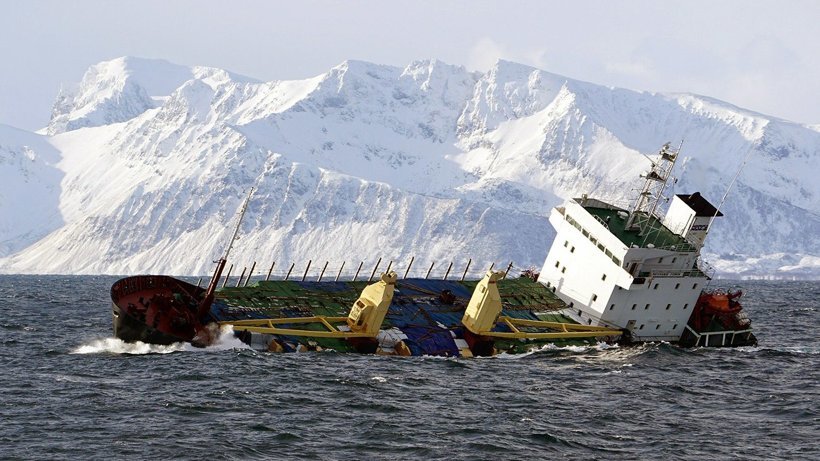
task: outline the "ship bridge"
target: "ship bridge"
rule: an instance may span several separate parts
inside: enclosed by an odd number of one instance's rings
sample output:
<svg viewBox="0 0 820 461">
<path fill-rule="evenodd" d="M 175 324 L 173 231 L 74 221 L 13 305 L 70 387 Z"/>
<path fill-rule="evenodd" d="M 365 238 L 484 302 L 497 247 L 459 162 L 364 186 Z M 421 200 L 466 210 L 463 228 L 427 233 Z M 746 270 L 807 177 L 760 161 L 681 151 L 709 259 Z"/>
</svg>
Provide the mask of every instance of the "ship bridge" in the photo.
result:
<svg viewBox="0 0 820 461">
<path fill-rule="evenodd" d="M 712 220 L 721 214 L 698 193 L 675 196 L 665 216 L 659 216 L 659 204 L 677 154 L 666 145 L 652 165 L 652 170 L 644 176 L 646 182 L 634 207 L 630 210 L 584 196 L 566 201 L 562 206 L 554 208 L 549 219 L 557 234 L 538 279 L 574 309 L 575 320 L 588 325 L 614 326 L 629 329 L 635 339 L 678 341 L 702 288 L 710 278 L 708 266 L 698 257 Z"/>
<path fill-rule="evenodd" d="M 648 216 L 648 227 L 650 231 L 643 233 L 638 229 L 631 229 L 627 228 L 628 211 L 612 206 L 600 206 L 608 204 L 596 200 L 594 204 L 584 205 L 583 199 L 575 199 L 580 201 L 584 209 L 597 220 L 610 232 L 628 247 L 667 249 L 673 251 L 683 253 L 696 252 L 697 248 L 680 235 L 667 228 L 660 220 L 653 216 Z"/>
</svg>

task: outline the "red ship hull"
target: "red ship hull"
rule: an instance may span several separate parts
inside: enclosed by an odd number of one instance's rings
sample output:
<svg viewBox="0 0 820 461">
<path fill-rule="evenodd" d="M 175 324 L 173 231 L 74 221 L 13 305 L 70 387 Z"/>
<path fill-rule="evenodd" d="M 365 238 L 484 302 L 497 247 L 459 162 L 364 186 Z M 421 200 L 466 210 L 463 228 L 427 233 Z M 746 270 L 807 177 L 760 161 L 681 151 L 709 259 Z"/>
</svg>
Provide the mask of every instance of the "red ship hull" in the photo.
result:
<svg viewBox="0 0 820 461">
<path fill-rule="evenodd" d="M 127 342 L 139 341 L 154 344 L 170 344 L 180 342 L 191 342 L 196 343 L 195 339 L 203 330 L 207 319 L 198 318 L 198 308 L 205 294 L 205 289 L 168 276 L 135 276 L 122 279 L 115 283 L 111 289 L 114 330 L 115 337 Z"/>
</svg>

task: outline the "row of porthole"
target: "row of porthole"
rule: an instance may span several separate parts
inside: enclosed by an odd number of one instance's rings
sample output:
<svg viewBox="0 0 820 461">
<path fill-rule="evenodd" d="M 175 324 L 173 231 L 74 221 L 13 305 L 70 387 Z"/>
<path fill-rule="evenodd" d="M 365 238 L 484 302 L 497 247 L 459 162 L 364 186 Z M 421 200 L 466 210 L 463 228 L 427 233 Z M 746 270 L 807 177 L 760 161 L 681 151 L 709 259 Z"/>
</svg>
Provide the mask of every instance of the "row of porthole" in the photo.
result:
<svg viewBox="0 0 820 461">
<path fill-rule="evenodd" d="M 647 310 L 652 306 L 649 303 L 645 305 L 644 309 Z M 609 308 L 609 310 L 614 310 L 615 306 L 615 304 L 611 304 Z M 637 306 L 637 304 L 633 304 L 631 308 L 631 310 L 636 310 Z M 665 310 L 670 310 L 671 308 L 671 304 L 667 304 Z M 688 307 L 688 303 L 687 303 L 683 305 L 683 310 L 686 310 Z M 594 295 L 593 294 L 593 301 L 598 298 L 596 297 L 598 296 Z"/>
<path fill-rule="evenodd" d="M 672 330 L 676 330 L 678 325 L 679 324 L 674 324 L 672 328 Z M 641 330 L 644 328 L 644 324 L 641 324 L 638 329 Z M 660 326 L 660 324 L 656 324 L 656 330 L 658 330 Z"/>
<path fill-rule="evenodd" d="M 579 317 L 583 318 L 583 311 L 579 308 L 578 313 Z M 646 324 L 641 324 L 638 329 L 643 330 L 645 325 Z M 679 324 L 674 324 L 672 328 L 672 330 L 676 330 L 678 325 Z M 592 318 L 588 318 L 587 323 L 591 325 L 592 321 Z M 570 309 L 571 308 L 575 305 L 572 301 L 569 305 Z M 656 330 L 660 329 L 660 324 L 656 324 Z M 610 308 L 610 310 L 614 307 L 614 303 Z M 688 305 L 687 303 L 684 307 L 685 310 Z M 667 309 L 669 309 L 669 305 L 667 305 Z M 647 309 L 648 307 L 650 305 L 647 305 Z M 633 308 L 634 310 L 634 306 L 633 304 Z"/>
<path fill-rule="evenodd" d="M 578 309 L 578 315 L 580 319 L 583 319 L 583 311 L 580 309 Z M 590 325 L 592 324 L 592 319 L 590 316 L 587 320 L 587 324 Z M 571 303 L 567 306 L 570 308 L 572 308 L 574 306 L 574 302 L 569 302 Z"/>
<path fill-rule="evenodd" d="M 610 258 L 616 265 L 621 266 L 621 262 L 618 258 L 614 256 L 612 252 L 605 247 L 604 245 L 600 244 L 596 238 L 592 236 L 590 232 L 585 229 L 575 220 L 570 216 L 567 213 L 564 218 L 578 230 L 603 252 L 604 252 L 606 256 Z M 568 242 L 565 242 L 565 246 L 567 246 Z"/>
<path fill-rule="evenodd" d="M 659 283 L 655 283 L 653 287 L 654 290 L 657 290 L 659 287 Z M 692 287 L 693 290 L 697 289 L 698 285 L 697 283 L 694 283 Z M 673 288 L 676 289 L 676 290 L 680 288 L 680 283 L 676 283 L 675 287 Z"/>
</svg>

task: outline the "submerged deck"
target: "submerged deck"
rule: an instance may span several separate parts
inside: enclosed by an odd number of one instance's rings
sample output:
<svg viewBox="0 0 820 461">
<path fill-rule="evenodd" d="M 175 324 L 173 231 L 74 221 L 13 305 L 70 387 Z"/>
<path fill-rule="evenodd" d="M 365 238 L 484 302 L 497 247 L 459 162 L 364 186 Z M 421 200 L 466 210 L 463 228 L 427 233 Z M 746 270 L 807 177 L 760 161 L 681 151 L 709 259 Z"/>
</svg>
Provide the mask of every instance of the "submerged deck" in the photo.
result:
<svg viewBox="0 0 820 461">
<path fill-rule="evenodd" d="M 478 281 L 456 281 L 415 279 L 398 279 L 392 301 L 381 329 L 408 336 L 406 342 L 414 355 L 436 355 L 459 356 L 454 338 L 462 327 L 461 321 L 468 302 Z M 275 281 L 261 281 L 246 287 L 224 288 L 218 291 L 211 313 L 218 322 L 265 318 L 283 318 L 321 316 L 347 316 L 352 306 L 368 282 L 304 282 L 279 280 Z M 498 285 L 503 305 L 502 314 L 513 318 L 574 323 L 571 319 L 558 312 L 568 306 L 544 285 L 527 278 L 499 280 Z M 322 348 L 345 352 L 354 350 L 346 340 L 331 338 L 300 338 L 282 336 L 283 344 L 301 344 L 309 341 Z M 496 340 L 496 348 L 502 351 L 516 352 L 525 350 L 522 346 L 543 343 L 574 344 L 590 342 L 583 339 L 551 340 L 504 340 Z M 310 327 L 318 331 L 323 328 L 318 324 Z M 504 326 L 496 326 L 497 331 L 507 331 Z"/>
</svg>

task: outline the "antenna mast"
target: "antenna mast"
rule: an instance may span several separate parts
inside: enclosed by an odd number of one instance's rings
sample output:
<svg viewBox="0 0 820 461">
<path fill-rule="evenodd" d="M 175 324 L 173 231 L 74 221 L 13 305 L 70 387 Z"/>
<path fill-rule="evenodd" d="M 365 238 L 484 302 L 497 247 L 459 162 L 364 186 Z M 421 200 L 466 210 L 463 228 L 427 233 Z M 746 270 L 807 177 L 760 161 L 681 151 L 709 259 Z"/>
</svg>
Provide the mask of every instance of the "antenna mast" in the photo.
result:
<svg viewBox="0 0 820 461">
<path fill-rule="evenodd" d="M 714 215 L 711 217 L 707 227 L 707 233 L 709 232 L 715 219 L 719 213 L 731 189 L 745 167 L 754 150 L 755 145 L 751 145 L 742 163 L 739 168 L 732 180 L 728 186 L 716 210 Z"/>
<path fill-rule="evenodd" d="M 214 293 L 230 252 L 238 234 L 242 221 L 255 188 L 251 187 L 249 192 L 240 210 L 235 229 L 229 242 L 225 254 L 219 260 L 215 261 L 217 267 L 212 277 L 203 299 L 198 308 L 198 314 L 201 319 L 209 310 L 214 298 Z"/>
<path fill-rule="evenodd" d="M 646 180 L 640 193 L 633 206 L 626 224 L 626 230 L 638 230 L 640 235 L 645 235 L 652 226 L 653 219 L 659 219 L 656 214 L 660 200 L 671 176 L 670 175 L 681 149 L 683 141 L 682 140 L 677 149 L 673 150 L 668 142 L 664 144 L 658 154 L 657 160 L 650 159 L 652 166 L 650 171 L 643 176 Z"/>
<path fill-rule="evenodd" d="M 232 236 L 230 240 L 224 256 L 220 259 L 227 260 L 233 245 L 237 238 L 237 236 L 249 202 L 252 196 L 255 189 L 254 187 L 251 187 L 249 192 L 240 210 L 238 220 Z"/>
</svg>

